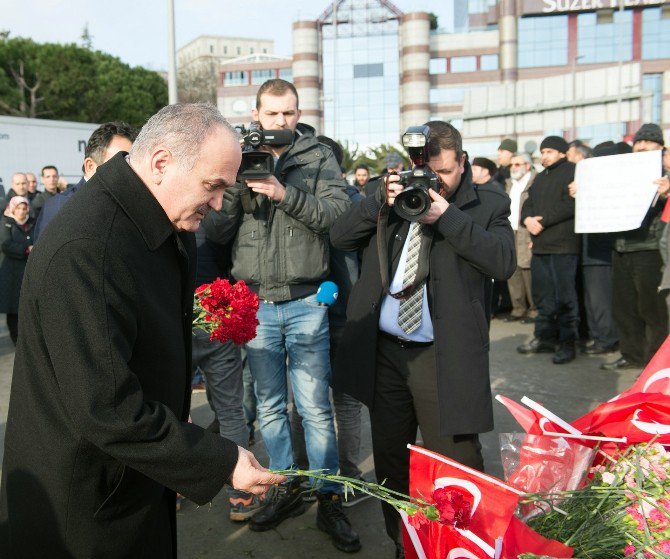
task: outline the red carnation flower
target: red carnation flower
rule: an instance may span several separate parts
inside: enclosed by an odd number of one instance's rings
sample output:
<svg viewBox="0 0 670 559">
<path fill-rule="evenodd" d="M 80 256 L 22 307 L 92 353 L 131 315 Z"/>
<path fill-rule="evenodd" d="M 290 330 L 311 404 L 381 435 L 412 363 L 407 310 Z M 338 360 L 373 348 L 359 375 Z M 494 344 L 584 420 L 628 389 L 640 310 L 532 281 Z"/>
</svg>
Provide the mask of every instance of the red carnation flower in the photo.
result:
<svg viewBox="0 0 670 559">
<path fill-rule="evenodd" d="M 450 488 L 438 488 L 433 493 L 433 497 L 435 504 L 440 516 L 439 522 L 457 527 L 463 529 L 468 529 L 470 522 L 474 500 L 470 493 L 456 487 Z"/>
<path fill-rule="evenodd" d="M 258 324 L 257 313 L 259 306 L 259 297 L 247 287 L 244 281 L 239 281 L 232 286 L 228 280 L 217 278 L 213 283 L 200 285 L 195 291 L 193 327 L 201 329 L 210 334 L 210 340 L 217 340 L 223 343 L 231 340 L 236 344 L 246 343 L 256 336 L 256 328 Z"/>
</svg>

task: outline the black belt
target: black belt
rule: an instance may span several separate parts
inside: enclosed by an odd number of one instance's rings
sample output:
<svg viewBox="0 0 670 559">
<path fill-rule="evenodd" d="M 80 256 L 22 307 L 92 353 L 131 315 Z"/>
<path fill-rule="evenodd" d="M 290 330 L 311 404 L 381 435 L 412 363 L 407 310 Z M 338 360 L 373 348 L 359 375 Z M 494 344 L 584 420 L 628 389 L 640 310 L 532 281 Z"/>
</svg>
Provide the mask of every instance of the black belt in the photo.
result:
<svg viewBox="0 0 670 559">
<path fill-rule="evenodd" d="M 421 342 L 409 340 L 396 336 L 380 330 L 379 332 L 379 336 L 393 342 L 403 348 L 411 348 L 426 347 L 432 345 L 433 343 L 432 341 L 428 342 Z"/>
</svg>

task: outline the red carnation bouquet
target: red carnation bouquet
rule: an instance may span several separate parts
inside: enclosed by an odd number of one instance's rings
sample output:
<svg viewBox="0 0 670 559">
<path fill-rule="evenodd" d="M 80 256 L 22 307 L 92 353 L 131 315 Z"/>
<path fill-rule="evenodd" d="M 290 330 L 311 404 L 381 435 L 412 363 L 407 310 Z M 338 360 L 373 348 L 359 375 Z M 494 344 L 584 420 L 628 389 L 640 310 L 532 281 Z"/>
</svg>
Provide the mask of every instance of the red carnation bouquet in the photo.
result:
<svg viewBox="0 0 670 559">
<path fill-rule="evenodd" d="M 257 313 L 259 306 L 258 296 L 250 290 L 244 281 L 239 281 L 232 285 L 228 280 L 218 278 L 211 283 L 202 285 L 195 290 L 193 329 L 198 328 L 210 334 L 210 340 L 217 340 L 222 343 L 232 340 L 236 345 L 247 343 L 256 336 L 256 328 L 258 324 Z"/>
</svg>

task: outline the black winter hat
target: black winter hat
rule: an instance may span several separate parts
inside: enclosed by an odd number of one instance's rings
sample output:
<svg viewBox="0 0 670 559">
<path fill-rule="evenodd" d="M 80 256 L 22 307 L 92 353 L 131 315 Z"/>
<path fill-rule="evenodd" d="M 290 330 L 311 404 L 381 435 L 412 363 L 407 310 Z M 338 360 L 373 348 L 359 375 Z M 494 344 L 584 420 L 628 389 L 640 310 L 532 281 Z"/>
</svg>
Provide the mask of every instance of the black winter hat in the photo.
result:
<svg viewBox="0 0 670 559">
<path fill-rule="evenodd" d="M 472 161 L 471 165 L 480 167 L 484 168 L 488 170 L 492 177 L 497 171 L 497 167 L 494 162 L 490 159 L 483 157 L 475 157 Z"/>
<path fill-rule="evenodd" d="M 540 151 L 545 148 L 554 149 L 560 152 L 565 154 L 569 148 L 567 141 L 563 138 L 559 136 L 549 136 L 544 138 L 540 146 Z"/>
<path fill-rule="evenodd" d="M 636 133 L 633 140 L 633 144 L 639 141 L 649 141 L 657 143 L 663 146 L 664 142 L 663 134 L 661 128 L 657 124 L 651 123 L 644 123 Z"/>
</svg>

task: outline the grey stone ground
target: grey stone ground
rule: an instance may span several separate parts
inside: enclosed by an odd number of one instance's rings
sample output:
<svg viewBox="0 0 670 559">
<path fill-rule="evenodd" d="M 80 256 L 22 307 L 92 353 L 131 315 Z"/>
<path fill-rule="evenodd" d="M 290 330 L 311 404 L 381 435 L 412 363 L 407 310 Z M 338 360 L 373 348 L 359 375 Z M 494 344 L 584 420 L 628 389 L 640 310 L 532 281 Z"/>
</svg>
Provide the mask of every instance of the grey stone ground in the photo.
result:
<svg viewBox="0 0 670 559">
<path fill-rule="evenodd" d="M 506 395 L 518 401 L 525 395 L 541 403 L 566 420 L 572 420 L 630 386 L 640 371 L 616 373 L 602 371 L 598 368 L 601 362 L 618 356 L 594 357 L 579 357 L 569 365 L 558 366 L 551 364 L 551 355 L 521 356 L 514 349 L 532 336 L 532 326 L 494 320 L 491 329 L 491 372 L 493 393 Z M 183 559 L 216 558 L 295 559 L 342 559 L 346 554 L 337 551 L 315 525 L 316 505 L 311 505 L 303 516 L 287 520 L 276 529 L 265 533 L 253 533 L 243 524 L 231 524 L 227 518 L 227 501 L 222 494 L 212 501 L 211 506 L 198 507 L 188 501 L 178 514 L 179 556 Z M 356 556 L 361 559 L 392 559 L 394 550 L 384 533 L 379 504 L 371 499 L 347 509 L 352 523 L 361 536 L 363 548 Z M 0 441 L 3 444 L 14 353 L 4 322 L 4 315 L 0 315 Z M 489 473 L 502 476 L 497 440 L 498 433 L 518 431 L 519 427 L 503 407 L 495 402 L 496 431 L 482 436 L 486 465 Z M 205 426 L 211 421 L 212 416 L 202 393 L 194 396 L 192 415 L 196 423 Z M 364 428 L 361 466 L 366 476 L 372 476 L 373 467 L 369 431 L 367 421 Z M 260 439 L 252 449 L 262 463 L 268 462 Z"/>
</svg>

